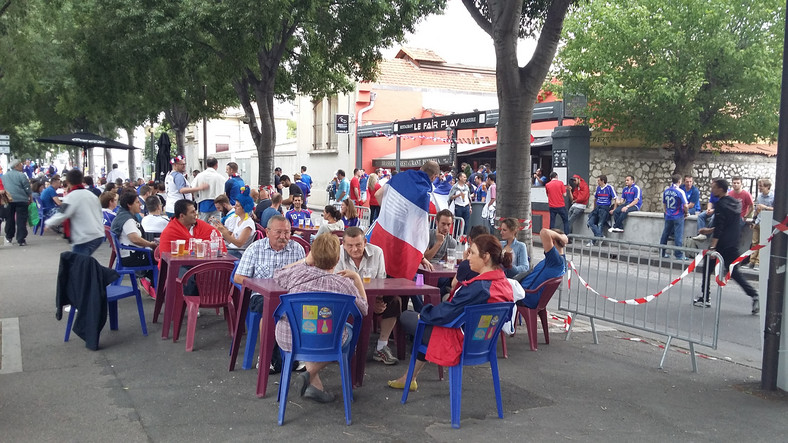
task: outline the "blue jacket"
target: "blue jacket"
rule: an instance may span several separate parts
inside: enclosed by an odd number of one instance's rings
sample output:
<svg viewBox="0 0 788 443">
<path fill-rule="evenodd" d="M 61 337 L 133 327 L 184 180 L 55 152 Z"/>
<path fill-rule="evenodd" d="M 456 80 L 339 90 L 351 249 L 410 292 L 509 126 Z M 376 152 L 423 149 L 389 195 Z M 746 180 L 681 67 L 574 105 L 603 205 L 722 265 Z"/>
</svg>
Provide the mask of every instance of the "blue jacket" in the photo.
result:
<svg viewBox="0 0 788 443">
<path fill-rule="evenodd" d="M 525 244 L 515 239 L 511 245 L 514 256 L 512 267 L 504 270 L 506 277 L 511 278 L 522 272 L 527 272 L 530 268 L 529 258 L 527 254 L 527 250 Z M 506 242 L 501 242 L 503 247 L 506 247 Z"/>
</svg>

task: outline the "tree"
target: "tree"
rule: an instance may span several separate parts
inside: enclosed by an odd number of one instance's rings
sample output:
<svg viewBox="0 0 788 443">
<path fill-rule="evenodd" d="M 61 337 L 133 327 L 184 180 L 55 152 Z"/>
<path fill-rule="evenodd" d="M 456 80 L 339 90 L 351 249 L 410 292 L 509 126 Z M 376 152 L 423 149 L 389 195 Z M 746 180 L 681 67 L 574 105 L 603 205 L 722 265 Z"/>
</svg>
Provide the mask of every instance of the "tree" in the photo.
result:
<svg viewBox="0 0 788 443">
<path fill-rule="evenodd" d="M 197 46 L 204 48 L 230 70 L 229 82 L 233 87 L 249 122 L 249 130 L 257 148 L 260 165 L 258 181 L 260 185 L 271 184 L 273 175 L 273 158 L 276 139 L 274 120 L 274 100 L 292 98 L 297 93 L 319 97 L 353 89 L 353 80 L 373 79 L 378 62 L 382 59 L 379 49 L 402 40 L 406 31 L 412 31 L 417 21 L 427 14 L 442 10 L 446 0 L 353 1 L 349 0 L 277 0 L 262 2 L 251 0 L 238 0 L 230 2 L 217 2 L 213 0 L 192 0 L 183 3 L 172 26 L 185 33 L 192 32 L 188 38 Z"/>
<path fill-rule="evenodd" d="M 463 0 L 464 5 L 475 21 L 493 40 L 496 57 L 496 73 L 499 110 L 498 136 L 496 157 L 497 169 L 496 173 L 497 187 L 496 212 L 499 216 L 531 219 L 530 188 L 530 138 L 533 107 L 556 52 L 565 16 L 572 0 Z M 521 68 L 518 63 L 517 54 L 518 37 L 532 37 L 538 33 L 538 42 L 531 60 Z M 530 230 L 522 230 L 520 236 L 527 240 L 531 235 Z"/>
<path fill-rule="evenodd" d="M 776 0 L 699 0 L 687 2 L 667 2 L 660 0 L 618 0 L 614 2 L 591 0 L 586 6 L 568 19 L 566 26 L 566 44 L 559 53 L 559 77 L 563 81 L 565 93 L 579 93 L 588 96 L 587 118 L 592 126 L 602 129 L 614 128 L 614 135 L 628 138 L 637 137 L 652 145 L 663 145 L 672 150 L 675 166 L 673 173 L 690 174 L 698 152 L 706 145 L 717 146 L 734 142 L 748 143 L 776 138 L 781 75 L 784 3 Z"/>
</svg>

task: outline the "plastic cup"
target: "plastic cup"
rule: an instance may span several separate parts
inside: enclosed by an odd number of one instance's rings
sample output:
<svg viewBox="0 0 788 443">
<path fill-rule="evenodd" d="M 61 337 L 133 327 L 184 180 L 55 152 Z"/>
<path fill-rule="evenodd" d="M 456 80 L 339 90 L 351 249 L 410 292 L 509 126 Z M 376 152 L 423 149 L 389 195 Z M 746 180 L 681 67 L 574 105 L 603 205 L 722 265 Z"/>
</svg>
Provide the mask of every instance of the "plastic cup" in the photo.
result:
<svg viewBox="0 0 788 443">
<path fill-rule="evenodd" d="M 178 254 L 178 242 L 176 239 L 175 241 L 171 241 L 171 253 L 173 256 L 177 256 Z"/>
<path fill-rule="evenodd" d="M 210 257 L 214 258 L 218 257 L 219 244 L 218 240 L 216 241 L 211 241 L 210 244 Z"/>
<path fill-rule="evenodd" d="M 195 241 L 196 239 L 192 237 L 188 239 L 189 243 L 189 247 L 188 250 L 190 255 L 194 255 L 195 253 L 194 244 L 195 246 Z"/>
<path fill-rule="evenodd" d="M 368 270 L 364 269 L 363 271 L 362 269 L 362 279 L 364 283 L 370 283 L 371 281 L 371 272 Z"/>
<path fill-rule="evenodd" d="M 455 264 L 456 258 L 456 254 L 457 250 L 454 248 L 447 248 L 447 252 L 446 259 L 447 265 L 453 266 Z"/>
<path fill-rule="evenodd" d="M 177 255 L 185 255 L 186 253 L 186 241 L 184 240 L 176 240 L 177 244 Z"/>
<path fill-rule="evenodd" d="M 203 241 L 199 240 L 195 241 L 194 246 L 195 256 L 198 258 L 204 258 L 205 256 L 206 249 L 206 245 Z"/>
<path fill-rule="evenodd" d="M 298 224 L 299 228 L 303 229 L 304 227 L 304 221 L 303 219 L 299 219 Z"/>
<path fill-rule="evenodd" d="M 416 277 L 415 284 L 418 286 L 423 286 L 424 284 L 424 275 L 422 274 L 417 274 Z"/>
</svg>

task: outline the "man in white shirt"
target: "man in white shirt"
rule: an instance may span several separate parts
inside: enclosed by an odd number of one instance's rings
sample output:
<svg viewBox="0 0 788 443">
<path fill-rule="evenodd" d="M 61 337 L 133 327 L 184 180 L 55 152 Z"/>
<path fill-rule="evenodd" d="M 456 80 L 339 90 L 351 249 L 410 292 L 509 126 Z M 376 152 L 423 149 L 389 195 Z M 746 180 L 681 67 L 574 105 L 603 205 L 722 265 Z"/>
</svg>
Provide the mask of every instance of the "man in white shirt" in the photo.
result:
<svg viewBox="0 0 788 443">
<path fill-rule="evenodd" d="M 117 179 L 125 180 L 126 178 L 125 176 L 119 168 L 117 163 L 112 164 L 112 170 L 108 173 L 106 178 L 108 183 L 115 183 Z"/>
<path fill-rule="evenodd" d="M 207 157 L 206 162 L 207 168 L 196 176 L 191 185 L 196 188 L 202 188 L 205 184 L 208 187 L 195 193 L 195 200 L 198 204 L 198 218 L 206 222 L 212 217 L 220 218 L 220 214 L 214 203 L 214 199 L 220 195 L 224 194 L 224 187 L 227 177 L 218 171 L 218 161 L 213 157 Z"/>
<path fill-rule="evenodd" d="M 68 193 L 63 199 L 57 212 L 44 223 L 48 227 L 60 226 L 66 219 L 70 219 L 72 247 L 72 252 L 85 255 L 91 255 L 101 244 L 105 238 L 102 210 L 98 198 L 90 191 L 83 187 L 83 173 L 77 169 L 72 169 L 66 173 L 66 178 Z"/>
<path fill-rule="evenodd" d="M 165 177 L 166 201 L 165 211 L 169 217 L 174 217 L 174 206 L 177 201 L 184 199 L 193 200 L 191 193 L 205 190 L 208 186 L 205 184 L 200 187 L 190 187 L 185 174 L 186 168 L 185 157 L 179 155 L 171 160 L 173 170 Z"/>
<path fill-rule="evenodd" d="M 376 278 L 386 278 L 385 263 L 383 251 L 380 247 L 367 243 L 364 235 L 364 231 L 357 227 L 347 227 L 343 239 L 343 247 L 340 253 L 340 259 L 335 269 L 336 272 L 347 269 L 352 270 L 363 277 Z M 381 331 L 373 357 L 374 361 L 380 361 L 387 365 L 395 365 L 398 361 L 388 346 L 388 341 L 401 312 L 401 298 L 396 296 L 377 298 L 374 310 L 376 314 L 381 314 L 382 318 L 380 325 Z"/>
<path fill-rule="evenodd" d="M 157 196 L 154 195 L 147 198 L 145 202 L 149 213 L 142 220 L 141 224 L 145 233 L 154 237 L 158 237 L 169 222 L 169 218 L 164 214 L 162 212 L 161 204 Z"/>
</svg>

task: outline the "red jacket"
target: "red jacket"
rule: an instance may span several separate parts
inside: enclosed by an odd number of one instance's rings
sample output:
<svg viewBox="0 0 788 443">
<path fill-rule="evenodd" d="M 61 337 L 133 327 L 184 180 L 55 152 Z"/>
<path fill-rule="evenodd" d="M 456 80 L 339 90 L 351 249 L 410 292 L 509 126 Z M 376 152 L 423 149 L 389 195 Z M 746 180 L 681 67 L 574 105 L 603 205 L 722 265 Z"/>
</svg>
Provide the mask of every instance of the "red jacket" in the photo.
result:
<svg viewBox="0 0 788 443">
<path fill-rule="evenodd" d="M 446 328 L 438 324 L 448 324 L 464 312 L 465 306 L 501 302 L 513 302 L 512 288 L 503 271 L 499 269 L 476 276 L 470 280 L 460 283 L 455 291 L 457 296 L 453 293 L 449 300 L 437 306 L 425 306 L 420 316 L 423 320 L 434 325 L 427 348 L 426 359 L 442 366 L 454 366 L 459 363 L 462 351 L 464 335 L 459 328 Z"/>
<path fill-rule="evenodd" d="M 574 203 L 583 204 L 587 205 L 589 201 L 590 195 L 590 191 L 588 185 L 583 178 L 578 175 L 573 176 L 577 181 L 577 185 L 572 192 Z"/>
<path fill-rule="evenodd" d="M 185 240 L 188 242 L 188 238 L 193 238 L 205 240 L 210 240 L 211 232 L 218 232 L 215 228 L 206 222 L 198 219 L 191 233 L 186 227 L 174 217 L 163 230 L 159 239 L 159 244 L 163 251 L 169 251 L 171 241 L 178 240 Z M 226 252 L 226 248 L 223 248 L 223 252 Z"/>
</svg>

